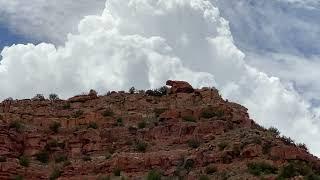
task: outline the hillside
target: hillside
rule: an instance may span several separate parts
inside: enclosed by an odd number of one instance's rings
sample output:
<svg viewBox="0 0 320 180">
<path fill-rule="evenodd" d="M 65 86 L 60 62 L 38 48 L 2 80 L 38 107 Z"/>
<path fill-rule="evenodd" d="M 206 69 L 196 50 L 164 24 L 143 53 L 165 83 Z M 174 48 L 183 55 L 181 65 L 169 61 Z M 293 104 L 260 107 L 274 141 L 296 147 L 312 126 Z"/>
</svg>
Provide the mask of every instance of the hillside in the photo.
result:
<svg viewBox="0 0 320 180">
<path fill-rule="evenodd" d="M 156 90 L 123 92 L 110 92 L 100 97 L 93 89 L 86 95 L 79 95 L 66 100 L 60 100 L 54 95 L 48 100 L 39 95 L 32 99 L 20 100 L 7 99 L 0 104 L 0 179 L 99 179 L 145 179 L 156 180 L 162 175 L 162 179 L 262 179 L 283 179 L 287 178 L 304 179 L 319 179 L 320 161 L 317 157 L 311 155 L 303 144 L 296 144 L 289 138 L 280 135 L 276 128 L 265 129 L 250 119 L 245 107 L 222 99 L 217 90 L 213 88 L 193 89 L 188 83 L 179 81 L 168 81 L 167 85 L 172 85 L 172 89 L 162 88 Z"/>
</svg>

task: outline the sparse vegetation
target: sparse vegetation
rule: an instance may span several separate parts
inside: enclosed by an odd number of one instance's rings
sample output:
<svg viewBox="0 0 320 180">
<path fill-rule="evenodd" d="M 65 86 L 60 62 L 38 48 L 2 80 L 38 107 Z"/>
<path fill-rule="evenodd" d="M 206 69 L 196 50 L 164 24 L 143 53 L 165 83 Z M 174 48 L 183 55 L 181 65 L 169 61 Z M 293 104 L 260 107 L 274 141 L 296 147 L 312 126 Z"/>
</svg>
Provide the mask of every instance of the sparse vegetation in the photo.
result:
<svg viewBox="0 0 320 180">
<path fill-rule="evenodd" d="M 59 100 L 59 96 L 56 94 L 50 94 L 49 96 L 49 100 L 52 101 L 54 101 Z"/>
<path fill-rule="evenodd" d="M 115 176 L 121 176 L 121 169 L 119 168 L 117 168 L 113 170 L 114 177 Z"/>
<path fill-rule="evenodd" d="M 64 149 L 65 145 L 65 143 L 63 142 L 58 142 L 58 141 L 54 139 L 52 140 L 51 140 L 47 143 L 46 148 L 48 150 L 52 150 L 50 149 L 60 147 L 62 149 Z"/>
<path fill-rule="evenodd" d="M 99 180 L 111 180 L 110 176 L 103 175 L 101 176 L 100 176 L 96 179 Z"/>
<path fill-rule="evenodd" d="M 224 150 L 227 146 L 228 148 L 228 143 L 226 142 L 222 142 L 218 144 L 218 147 L 220 151 Z"/>
<path fill-rule="evenodd" d="M 17 121 L 14 121 L 10 123 L 9 128 L 15 129 L 17 132 L 21 132 L 23 128 L 23 124 L 21 122 Z"/>
<path fill-rule="evenodd" d="M 88 124 L 88 128 L 97 129 L 98 129 L 98 127 L 97 123 L 93 122 L 91 122 Z"/>
<path fill-rule="evenodd" d="M 55 180 L 60 177 L 62 172 L 61 171 L 60 169 L 56 168 L 55 168 L 51 174 L 49 178 L 51 180 Z"/>
<path fill-rule="evenodd" d="M 51 127 L 49 127 L 52 132 L 57 133 L 59 130 L 61 126 L 62 125 L 58 122 L 54 122 L 49 126 Z"/>
<path fill-rule="evenodd" d="M 205 170 L 206 174 L 211 174 L 209 175 L 216 173 L 217 172 L 217 168 L 214 166 L 208 166 L 208 168 L 207 166 Z"/>
<path fill-rule="evenodd" d="M 193 139 L 195 138 L 191 139 L 188 141 L 188 146 L 192 148 L 198 148 L 200 145 L 201 144 L 199 140 L 197 139 Z"/>
<path fill-rule="evenodd" d="M 63 167 L 65 167 L 71 165 L 71 161 L 70 160 L 66 160 L 65 162 L 64 160 Z"/>
<path fill-rule="evenodd" d="M 294 140 L 289 137 L 283 136 L 282 135 L 281 140 L 287 145 L 294 145 L 295 144 Z"/>
<path fill-rule="evenodd" d="M 49 162 L 49 152 L 45 150 L 43 150 L 39 152 L 36 154 L 36 159 L 41 162 L 41 163 L 46 164 Z"/>
<path fill-rule="evenodd" d="M 147 180 L 161 180 L 161 173 L 155 170 L 151 170 L 151 172 L 150 170 L 147 176 Z"/>
<path fill-rule="evenodd" d="M 144 129 L 146 126 L 146 122 L 144 121 L 142 121 L 138 123 L 138 128 L 140 129 Z"/>
<path fill-rule="evenodd" d="M 57 154 L 55 157 L 55 162 L 58 163 L 67 161 L 68 159 L 67 155 L 63 154 Z"/>
<path fill-rule="evenodd" d="M 146 94 L 150 96 L 155 96 L 159 97 L 164 96 L 167 94 L 168 90 L 169 89 L 165 86 L 162 87 L 157 89 L 152 90 L 148 90 L 147 89 Z"/>
<path fill-rule="evenodd" d="M 298 147 L 306 151 L 307 152 L 309 152 L 309 150 L 306 144 L 302 143 L 298 143 L 297 146 Z"/>
<path fill-rule="evenodd" d="M 102 116 L 106 117 L 110 117 L 114 115 L 114 112 L 110 109 L 106 109 L 106 110 L 102 112 Z"/>
<path fill-rule="evenodd" d="M 13 101 L 13 98 L 11 97 L 9 97 L 4 100 L 5 101 Z"/>
<path fill-rule="evenodd" d="M 21 166 L 28 167 L 30 163 L 30 162 L 29 158 L 23 155 L 24 156 L 20 156 L 19 158 L 19 162 Z"/>
<path fill-rule="evenodd" d="M 124 126 L 123 121 L 123 119 L 121 118 L 117 118 L 115 124 L 117 126 Z"/>
<path fill-rule="evenodd" d="M 253 162 L 255 163 L 251 163 L 247 164 L 248 169 L 249 173 L 254 175 L 257 176 L 271 174 L 276 174 L 278 169 L 274 166 L 264 162 Z"/>
<path fill-rule="evenodd" d="M 68 102 L 62 105 L 64 106 L 62 107 L 64 110 L 69 109 L 71 108 L 71 104 Z"/>
<path fill-rule="evenodd" d="M 310 178 L 317 178 L 319 179 L 320 177 L 314 173 L 312 169 L 306 162 L 300 161 L 292 161 L 288 164 L 286 165 L 282 168 L 278 177 L 278 179 L 282 179 L 291 178 L 297 176 L 305 176 L 305 179 Z"/>
<path fill-rule="evenodd" d="M 200 180 L 210 180 L 210 178 L 206 175 L 201 175 L 199 179 Z"/>
<path fill-rule="evenodd" d="M 107 160 L 111 158 L 112 157 L 112 153 L 108 152 L 106 152 L 105 155 L 105 159 Z"/>
<path fill-rule="evenodd" d="M 16 180 L 23 180 L 25 178 L 21 175 L 16 175 L 11 179 Z"/>
<path fill-rule="evenodd" d="M 73 113 L 72 117 L 74 118 L 78 118 L 82 116 L 84 113 L 82 110 L 77 110 L 77 111 Z"/>
<path fill-rule="evenodd" d="M 129 90 L 129 92 L 130 94 L 134 94 L 136 91 L 135 87 L 131 87 Z"/>
<path fill-rule="evenodd" d="M 224 115 L 224 111 L 218 108 L 210 107 L 205 108 L 202 112 L 201 115 L 201 117 L 202 117 L 206 119 L 209 119 L 215 117 L 222 117 Z"/>
<path fill-rule="evenodd" d="M 184 168 L 189 171 L 190 170 L 193 168 L 195 163 L 194 160 L 190 159 L 187 159 L 184 164 Z"/>
<path fill-rule="evenodd" d="M 167 110 L 164 108 L 156 108 L 155 107 L 154 112 L 156 116 L 157 117 L 158 117 Z"/>
<path fill-rule="evenodd" d="M 4 156 L 0 156 L 0 162 L 6 162 L 7 160 L 8 159 Z"/>
<path fill-rule="evenodd" d="M 131 134 L 135 134 L 137 132 L 137 128 L 132 126 L 130 126 L 129 125 L 128 130 Z"/>
<path fill-rule="evenodd" d="M 280 135 L 280 131 L 276 128 L 275 127 L 272 127 L 268 128 L 268 131 L 273 134 L 273 135 L 278 136 Z"/>
<path fill-rule="evenodd" d="M 36 94 L 36 96 L 32 98 L 32 100 L 36 100 L 41 101 L 45 100 L 45 97 L 41 94 Z"/>
<path fill-rule="evenodd" d="M 83 161 L 91 161 L 92 160 L 90 156 L 88 155 L 84 155 L 82 158 Z"/>
<path fill-rule="evenodd" d="M 193 116 L 185 116 L 181 118 L 184 119 L 182 120 L 189 122 L 196 122 L 196 118 Z"/>
<path fill-rule="evenodd" d="M 145 152 L 147 148 L 148 144 L 146 142 L 142 141 L 137 141 L 135 147 L 136 145 L 136 150 L 140 152 Z"/>
<path fill-rule="evenodd" d="M 265 142 L 262 147 L 262 150 L 263 154 L 269 154 L 271 149 L 273 146 L 272 142 Z"/>
</svg>

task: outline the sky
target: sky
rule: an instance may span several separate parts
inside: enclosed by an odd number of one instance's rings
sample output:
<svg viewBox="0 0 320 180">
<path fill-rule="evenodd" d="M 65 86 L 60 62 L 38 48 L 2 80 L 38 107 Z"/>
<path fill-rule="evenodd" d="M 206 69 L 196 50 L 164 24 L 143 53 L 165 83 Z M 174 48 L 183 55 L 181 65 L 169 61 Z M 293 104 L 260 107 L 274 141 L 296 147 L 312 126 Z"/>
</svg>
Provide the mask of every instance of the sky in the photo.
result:
<svg viewBox="0 0 320 180">
<path fill-rule="evenodd" d="M 8 97 L 19 98 L 29 98 L 38 93 L 44 94 L 55 93 L 64 98 L 87 91 L 93 88 L 102 94 L 110 90 L 126 90 L 133 86 L 139 89 L 161 87 L 167 79 L 186 80 L 196 87 L 209 86 L 217 87 L 224 98 L 243 104 L 248 108 L 251 117 L 265 127 L 275 126 L 284 134 L 292 137 L 298 142 L 305 142 L 313 153 L 320 156 L 320 123 L 319 119 L 320 111 L 320 80 L 318 82 L 320 62 L 320 21 L 320 5 L 318 0 L 183 0 L 101 0 L 93 0 L 89 2 L 85 0 L 52 1 L 38 0 L 0 0 L 0 49 L 2 59 L 0 63 L 0 100 Z"/>
</svg>

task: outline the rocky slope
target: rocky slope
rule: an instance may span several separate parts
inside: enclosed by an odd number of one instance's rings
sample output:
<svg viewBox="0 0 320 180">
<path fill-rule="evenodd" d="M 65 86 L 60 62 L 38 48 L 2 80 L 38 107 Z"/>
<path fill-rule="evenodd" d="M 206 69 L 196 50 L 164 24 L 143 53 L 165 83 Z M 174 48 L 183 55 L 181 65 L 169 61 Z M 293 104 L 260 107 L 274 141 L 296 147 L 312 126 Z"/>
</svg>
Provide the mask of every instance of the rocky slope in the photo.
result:
<svg viewBox="0 0 320 180">
<path fill-rule="evenodd" d="M 216 89 L 212 88 L 194 89 L 187 83 L 179 81 L 167 81 L 171 89 L 162 88 L 158 90 L 152 90 L 127 93 L 123 92 L 111 92 L 103 96 L 98 96 L 93 90 L 87 95 L 79 95 L 66 100 L 60 100 L 53 96 L 48 101 L 40 95 L 30 100 L 15 100 L 9 99 L 0 103 L 0 179 L 140 179 L 168 179 L 277 179 L 293 178 L 298 179 L 319 179 L 320 165 L 319 159 L 309 153 L 304 145 L 295 145 L 290 138 L 281 137 L 276 129 L 265 129 L 256 124 L 249 117 L 245 107 L 222 99 Z"/>
</svg>

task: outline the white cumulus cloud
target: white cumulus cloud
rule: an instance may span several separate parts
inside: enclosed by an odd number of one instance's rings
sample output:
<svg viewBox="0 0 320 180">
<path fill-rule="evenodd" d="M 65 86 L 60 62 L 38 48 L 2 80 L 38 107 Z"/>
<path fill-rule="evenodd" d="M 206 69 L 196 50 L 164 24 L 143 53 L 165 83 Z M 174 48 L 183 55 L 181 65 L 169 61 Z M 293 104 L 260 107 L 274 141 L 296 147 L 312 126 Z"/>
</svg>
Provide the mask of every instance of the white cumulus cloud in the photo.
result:
<svg viewBox="0 0 320 180">
<path fill-rule="evenodd" d="M 308 144 L 312 152 L 320 155 L 320 142 L 315 140 L 320 138 L 319 122 L 315 121 L 314 113 L 310 112 L 310 105 L 301 98 L 291 87 L 283 85 L 278 78 L 269 76 L 249 65 L 245 61 L 245 54 L 236 47 L 230 31 L 228 21 L 221 17 L 216 1 L 199 0 L 108 0 L 102 14 L 87 16 L 80 21 L 77 33 L 69 34 L 63 46 L 56 46 L 46 43 L 38 44 L 16 45 L 6 48 L 1 52 L 2 58 L 0 69 L 0 98 L 5 98 L 11 96 L 15 98 L 31 97 L 37 93 L 47 94 L 51 92 L 57 93 L 64 98 L 94 88 L 102 93 L 112 89 L 127 89 L 133 85 L 139 88 L 147 88 L 161 86 L 168 79 L 186 80 L 196 87 L 207 86 L 215 86 L 220 90 L 224 97 L 243 104 L 249 108 L 251 116 L 260 123 L 266 126 L 277 126 L 282 132 Z"/>
<path fill-rule="evenodd" d="M 105 3 L 105 0 L 56 0 L 0 0 L 0 24 L 4 25 L 16 33 L 21 34 L 33 40 L 41 41 L 45 40 L 47 42 L 62 43 L 65 41 L 67 33 L 76 31 L 78 22 L 85 16 L 91 14 L 101 14 Z"/>
</svg>

